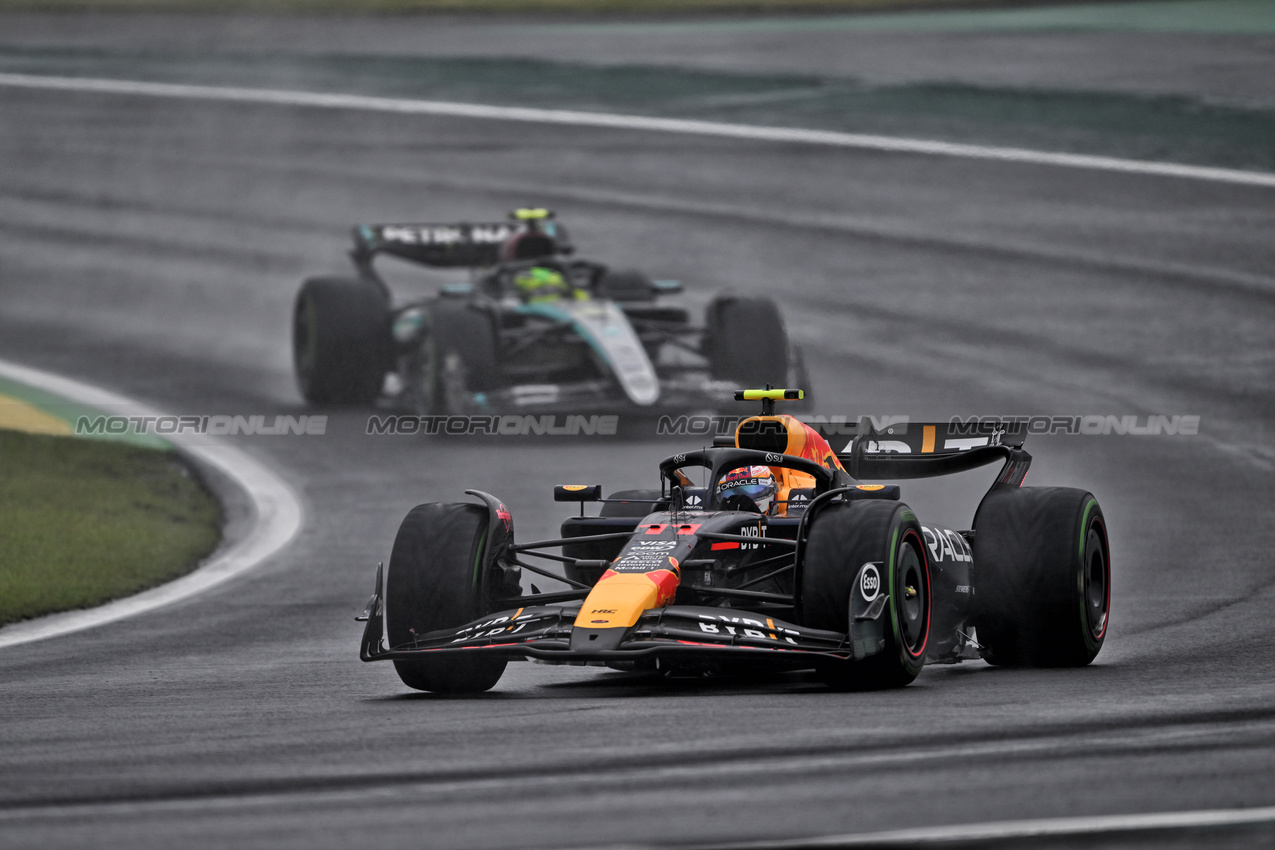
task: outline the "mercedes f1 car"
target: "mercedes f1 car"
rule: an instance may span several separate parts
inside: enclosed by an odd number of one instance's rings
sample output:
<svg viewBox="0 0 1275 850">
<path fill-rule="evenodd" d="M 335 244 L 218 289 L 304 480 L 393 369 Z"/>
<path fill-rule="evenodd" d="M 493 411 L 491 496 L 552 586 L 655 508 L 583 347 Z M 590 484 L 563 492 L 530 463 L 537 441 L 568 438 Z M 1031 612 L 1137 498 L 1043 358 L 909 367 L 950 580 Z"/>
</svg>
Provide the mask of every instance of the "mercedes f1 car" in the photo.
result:
<svg viewBox="0 0 1275 850">
<path fill-rule="evenodd" d="M 714 409 L 746 380 L 779 383 L 804 381 L 800 352 L 790 344 L 780 312 L 771 299 L 725 295 L 712 299 L 702 325 L 692 324 L 687 310 L 661 300 L 682 290 L 680 282 L 653 280 L 638 272 L 612 270 L 602 263 L 577 257 L 567 231 L 548 210 L 516 210 L 507 222 L 360 226 L 354 229 L 354 278 L 321 277 L 305 280 L 296 298 L 293 322 L 294 367 L 301 394 L 315 404 L 369 404 L 388 393 L 403 407 L 418 414 L 568 410 L 627 411 L 659 408 Z M 382 254 L 438 269 L 469 269 L 469 280 L 444 284 L 434 297 L 395 304 L 386 281 L 373 266 Z"/>
<path fill-rule="evenodd" d="M 672 456 L 659 463 L 660 489 L 619 492 L 602 500 L 600 485 L 556 486 L 555 500 L 581 502 L 580 515 L 564 520 L 559 539 L 523 543 L 515 537 L 512 513 L 496 496 L 470 490 L 479 503 L 423 504 L 410 511 L 397 532 L 387 570 L 378 568 L 359 654 L 364 661 L 391 660 L 408 687 L 435 692 L 479 692 L 493 687 L 510 660 L 652 669 L 675 675 L 745 667 L 811 669 L 837 690 L 900 687 L 913 681 L 925 663 L 981 658 L 1000 665 L 1081 666 L 1093 660 L 1105 640 L 1110 600 L 1110 559 L 1104 514 L 1091 493 L 1068 487 L 1021 487 L 1030 463 L 1021 426 L 1005 425 L 969 431 L 944 424 L 908 424 L 877 432 L 866 419 L 846 451 L 836 454 L 818 433 L 794 417 L 774 414 L 774 400 L 801 396 L 799 391 L 766 389 L 738 394 L 763 400 L 763 415 L 748 417 L 715 446 Z M 926 524 L 901 500 L 899 484 L 864 484 L 861 479 L 912 479 L 960 472 L 999 461 L 1002 465 L 967 531 Z M 558 579 L 567 589 L 524 592 L 523 573 Z M 599 516 L 584 516 L 584 503 L 602 501 Z"/>
</svg>

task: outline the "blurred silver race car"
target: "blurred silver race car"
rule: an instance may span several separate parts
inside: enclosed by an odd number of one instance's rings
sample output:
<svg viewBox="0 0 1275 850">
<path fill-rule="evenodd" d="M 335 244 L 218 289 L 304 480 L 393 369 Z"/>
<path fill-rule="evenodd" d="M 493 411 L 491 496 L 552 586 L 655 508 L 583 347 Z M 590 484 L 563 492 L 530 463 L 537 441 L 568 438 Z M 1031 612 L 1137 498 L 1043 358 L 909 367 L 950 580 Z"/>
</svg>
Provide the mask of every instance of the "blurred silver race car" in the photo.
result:
<svg viewBox="0 0 1275 850">
<path fill-rule="evenodd" d="M 711 301 L 701 324 L 692 324 L 686 308 L 665 303 L 664 297 L 682 292 L 680 281 L 652 280 L 638 271 L 614 271 L 601 262 L 576 257 L 567 231 L 548 209 L 519 209 L 504 222 L 357 226 L 354 231 L 354 277 L 318 277 L 305 280 L 296 299 L 293 323 L 294 363 L 299 389 L 314 404 L 369 404 L 386 395 L 400 406 L 418 414 L 562 410 L 627 411 L 714 408 L 746 384 L 808 385 L 800 353 L 790 342 L 780 311 L 771 298 L 720 294 Z M 434 296 L 398 304 L 373 263 L 381 254 L 436 268 L 470 270 L 467 281 L 443 284 Z"/>
</svg>

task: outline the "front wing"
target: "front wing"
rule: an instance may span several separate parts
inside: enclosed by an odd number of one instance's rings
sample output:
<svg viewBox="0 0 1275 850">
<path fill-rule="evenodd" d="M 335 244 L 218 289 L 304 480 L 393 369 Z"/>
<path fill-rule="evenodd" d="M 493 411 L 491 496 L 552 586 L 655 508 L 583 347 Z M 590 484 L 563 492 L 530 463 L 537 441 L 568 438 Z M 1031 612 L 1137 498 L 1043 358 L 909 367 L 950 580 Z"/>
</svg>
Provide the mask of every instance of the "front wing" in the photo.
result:
<svg viewBox="0 0 1275 850">
<path fill-rule="evenodd" d="M 477 413 L 492 411 L 504 413 L 553 414 L 573 414 L 585 409 L 592 413 L 651 414 L 655 408 L 637 405 L 624 395 L 614 381 L 603 377 L 570 382 L 523 384 L 490 389 L 471 400 L 464 412 Z M 693 374 L 660 375 L 659 411 L 663 413 L 684 411 L 689 412 L 716 409 L 732 399 L 738 385 L 732 382 L 716 381 Z"/>
<path fill-rule="evenodd" d="M 603 650 L 573 649 L 571 643 L 580 604 L 527 607 L 492 614 L 470 624 L 420 635 L 412 644 L 386 648 L 384 642 L 383 606 L 379 594 L 370 601 L 366 612 L 367 622 L 359 656 L 365 661 L 419 659 L 431 655 L 473 652 L 567 664 L 602 663 L 660 657 L 740 658 L 781 660 L 812 666 L 817 658 L 844 659 L 862 658 L 880 650 L 880 646 L 866 646 L 842 633 L 812 629 L 741 610 L 677 605 L 646 611 L 614 648 Z"/>
</svg>

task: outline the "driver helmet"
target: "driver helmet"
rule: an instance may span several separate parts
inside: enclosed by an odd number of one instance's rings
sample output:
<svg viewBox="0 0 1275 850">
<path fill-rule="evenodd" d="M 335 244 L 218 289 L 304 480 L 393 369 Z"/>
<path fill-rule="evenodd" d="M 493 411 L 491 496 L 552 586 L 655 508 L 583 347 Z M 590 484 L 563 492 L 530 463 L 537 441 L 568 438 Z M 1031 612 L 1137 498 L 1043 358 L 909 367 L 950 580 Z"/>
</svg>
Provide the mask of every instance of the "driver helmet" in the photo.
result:
<svg viewBox="0 0 1275 850">
<path fill-rule="evenodd" d="M 562 273 L 540 266 L 534 266 L 518 272 L 513 279 L 513 285 L 519 296 L 528 303 L 532 303 L 557 300 L 570 292 L 571 287 Z"/>
<path fill-rule="evenodd" d="M 748 499 L 757 510 L 764 514 L 769 513 L 778 491 L 778 486 L 774 475 L 767 466 L 748 466 L 732 470 L 721 479 L 717 488 L 719 498 L 724 507 L 729 509 L 729 502 L 740 497 Z M 746 509 L 751 509 L 745 501 L 743 504 Z"/>
</svg>

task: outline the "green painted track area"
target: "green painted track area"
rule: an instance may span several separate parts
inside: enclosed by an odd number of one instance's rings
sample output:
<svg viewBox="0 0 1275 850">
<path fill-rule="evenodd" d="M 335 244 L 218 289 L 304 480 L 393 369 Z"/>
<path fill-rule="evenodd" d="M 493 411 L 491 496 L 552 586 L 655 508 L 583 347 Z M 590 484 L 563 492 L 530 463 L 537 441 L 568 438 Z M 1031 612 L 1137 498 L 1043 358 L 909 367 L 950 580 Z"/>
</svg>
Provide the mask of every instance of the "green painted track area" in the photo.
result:
<svg viewBox="0 0 1275 850">
<path fill-rule="evenodd" d="M 90 607 L 144 590 L 188 573 L 218 545 L 222 523 L 221 506 L 192 475 L 176 453 L 121 443 L 0 430 L 0 589 L 0 625 L 45 614 Z"/>
<path fill-rule="evenodd" d="M 316 56 L 235 52 L 190 54 L 179 52 L 0 47 L 0 72 L 285 89 L 296 89 L 299 79 L 312 91 L 633 114 L 885 135 L 1267 171 L 1275 170 L 1275 111 L 1203 102 L 1192 97 L 1006 88 L 957 83 L 922 83 L 869 86 L 853 79 L 796 74 L 719 72 L 663 66 L 602 66 L 530 59 L 329 54 Z"/>
<path fill-rule="evenodd" d="M 980 8 L 978 3 L 962 3 L 960 9 L 928 9 L 916 4 L 904 11 L 866 13 L 865 4 L 844 3 L 845 8 L 856 7 L 856 14 L 825 15 L 815 14 L 798 17 L 695 21 L 647 24 L 647 28 L 655 27 L 712 31 L 819 31 L 836 30 L 866 32 L 995 32 L 1068 30 L 1083 31 L 1130 31 L 1171 33 L 1275 35 L 1275 3 L 1270 0 L 1155 0 L 1148 2 L 1093 2 L 1077 4 L 1042 5 L 1037 3 L 995 4 L 998 8 Z M 778 4 L 756 4 L 776 12 Z"/>
<path fill-rule="evenodd" d="M 862 31 L 944 31 L 1081 29 L 1173 32 L 1275 34 L 1275 3 L 1265 0 L 1163 0 L 1152 2 L 1095 2 L 1056 6 L 1025 2 L 1020 9 L 1003 2 L 971 0 L 358 0 L 112 0 L 7 0 L 6 8 L 61 10 L 73 9 L 155 11 L 159 10 L 384 13 L 414 12 L 552 14 L 690 15 L 747 11 L 777 14 L 806 12 L 802 17 L 753 20 L 682 21 L 666 25 L 681 28 L 756 30 L 844 29 Z M 854 13 L 831 16 L 827 12 Z"/>
<path fill-rule="evenodd" d="M 91 427 L 93 422 L 104 415 L 103 411 L 71 401 L 38 388 L 0 377 L 0 429 L 5 429 L 64 436 L 75 435 L 88 439 L 120 442 L 160 451 L 172 451 L 173 445 L 159 436 L 131 428 L 120 433 L 112 433 Z M 88 422 L 90 426 L 77 428 L 77 424 Z"/>
</svg>

